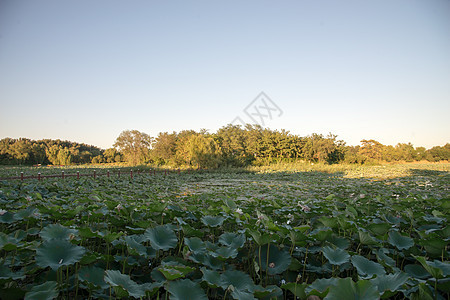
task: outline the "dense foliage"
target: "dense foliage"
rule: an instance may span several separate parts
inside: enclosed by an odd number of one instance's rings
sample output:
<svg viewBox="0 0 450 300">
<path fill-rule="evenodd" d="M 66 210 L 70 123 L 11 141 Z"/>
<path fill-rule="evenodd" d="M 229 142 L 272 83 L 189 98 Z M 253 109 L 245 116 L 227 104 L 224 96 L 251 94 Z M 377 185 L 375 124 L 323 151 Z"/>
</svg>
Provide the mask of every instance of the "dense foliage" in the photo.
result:
<svg viewBox="0 0 450 300">
<path fill-rule="evenodd" d="M 450 288 L 449 240 L 450 226 L 449 172 L 412 169 L 408 176 L 389 179 L 349 178 L 340 173 L 301 172 L 297 173 L 231 173 L 201 172 L 166 176 L 142 175 L 132 178 L 74 178 L 0 182 L 0 298 L 5 299 L 85 299 L 89 298 L 206 299 L 294 299 L 294 295 L 303 300 L 316 294 L 321 299 L 448 299 Z"/>
<path fill-rule="evenodd" d="M 21 164 L 30 165 L 47 164 L 60 165 L 83 164 L 94 162 L 109 154 L 104 152 L 99 148 L 94 146 L 67 141 L 55 140 L 48 139 L 36 141 L 24 138 L 17 139 L 5 138 L 0 141 L 0 164 L 12 164 L 16 165 Z"/>
<path fill-rule="evenodd" d="M 411 144 L 400 143 L 395 146 L 386 146 L 374 140 L 362 140 L 360 146 L 346 146 L 344 141 L 338 140 L 336 135 L 330 134 L 326 136 L 319 134 L 314 134 L 304 137 L 292 134 L 284 130 L 272 130 L 256 125 L 247 125 L 244 129 L 240 126 L 229 125 L 221 128 L 216 133 L 209 133 L 203 130 L 199 132 L 188 130 L 170 133 L 165 132 L 159 133 L 155 139 L 147 134 L 136 130 L 122 132 L 115 142 L 114 147 L 103 151 L 95 147 L 75 143 L 49 140 L 33 141 L 26 139 L 4 139 L 0 141 L 0 163 L 7 164 L 44 164 L 65 165 L 85 163 L 106 163 L 126 161 L 130 165 L 146 164 L 165 165 L 174 167 L 185 166 L 206 168 L 227 167 L 241 167 L 251 165 L 266 165 L 276 162 L 296 161 L 300 160 L 330 164 L 344 162 L 348 163 L 367 164 L 384 162 L 429 160 L 433 162 L 450 159 L 450 143 L 443 146 L 437 146 L 427 150 L 423 147 L 415 147 Z"/>
</svg>

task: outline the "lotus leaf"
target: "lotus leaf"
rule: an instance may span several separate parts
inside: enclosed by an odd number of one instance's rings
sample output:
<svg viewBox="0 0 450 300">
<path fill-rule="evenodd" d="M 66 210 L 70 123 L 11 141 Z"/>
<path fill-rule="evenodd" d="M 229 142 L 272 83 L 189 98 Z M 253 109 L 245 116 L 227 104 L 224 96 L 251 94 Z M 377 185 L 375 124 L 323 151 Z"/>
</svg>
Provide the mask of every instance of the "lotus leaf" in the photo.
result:
<svg viewBox="0 0 450 300">
<path fill-rule="evenodd" d="M 52 239 L 44 242 L 41 246 L 36 249 L 36 262 L 39 266 L 44 267 L 49 267 L 55 270 L 62 266 L 66 266 L 71 265 L 79 261 L 82 257 L 86 250 L 82 247 L 74 245 L 69 242 L 65 240 L 56 239 Z"/>
<path fill-rule="evenodd" d="M 33 286 L 31 290 L 27 293 L 25 295 L 25 300 L 44 300 L 55 299 L 58 295 L 59 293 L 57 289 L 57 282 L 53 281 L 48 281 L 44 283 L 36 286 Z"/>
<path fill-rule="evenodd" d="M 167 284 L 167 289 L 171 295 L 169 299 L 178 300 L 184 300 L 188 299 L 197 300 L 206 300 L 208 299 L 202 288 L 196 283 L 188 279 L 180 280 L 171 282 Z"/>
<path fill-rule="evenodd" d="M 106 270 L 104 278 L 105 282 L 114 287 L 119 287 L 128 293 L 131 297 L 138 298 L 145 296 L 144 288 L 131 279 L 129 275 L 123 274 L 119 271 L 115 270 Z"/>
<path fill-rule="evenodd" d="M 157 227 L 145 230 L 144 236 L 150 241 L 152 247 L 156 250 L 168 250 L 176 247 L 178 242 L 177 236 L 174 231 L 166 226 L 157 226 Z"/>
</svg>

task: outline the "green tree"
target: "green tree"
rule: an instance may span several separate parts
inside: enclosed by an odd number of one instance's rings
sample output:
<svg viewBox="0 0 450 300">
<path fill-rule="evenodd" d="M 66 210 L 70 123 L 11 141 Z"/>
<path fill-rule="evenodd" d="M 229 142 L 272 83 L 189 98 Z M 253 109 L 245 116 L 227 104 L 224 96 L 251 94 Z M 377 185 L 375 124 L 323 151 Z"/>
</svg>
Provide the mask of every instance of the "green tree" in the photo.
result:
<svg viewBox="0 0 450 300">
<path fill-rule="evenodd" d="M 114 148 L 110 148 L 106 149 L 103 155 L 107 163 L 111 163 L 118 162 L 122 161 L 122 157 L 120 152 L 116 151 L 118 150 Z"/>
<path fill-rule="evenodd" d="M 246 152 L 255 159 L 262 157 L 262 146 L 261 142 L 263 135 L 263 130 L 261 126 L 260 125 L 256 125 L 246 124 L 245 131 L 245 144 Z"/>
<path fill-rule="evenodd" d="M 93 156 L 91 163 L 95 164 L 104 163 L 105 161 L 104 157 L 102 156 L 104 155 L 98 155 L 94 157 Z"/>
<path fill-rule="evenodd" d="M 364 159 L 361 156 L 359 152 L 360 146 L 346 146 L 344 152 L 344 162 L 347 163 L 362 163 Z"/>
<path fill-rule="evenodd" d="M 416 152 L 412 144 L 410 143 L 398 143 L 395 147 L 401 160 L 409 162 L 412 162 L 416 157 Z"/>
<path fill-rule="evenodd" d="M 46 153 L 48 161 L 52 164 L 55 165 L 59 165 L 59 156 L 58 158 L 59 149 L 58 145 L 55 144 L 46 149 Z"/>
<path fill-rule="evenodd" d="M 426 157 L 426 148 L 424 147 L 416 147 L 415 150 L 415 154 L 416 160 L 421 161 L 419 160 L 424 160 Z"/>
<path fill-rule="evenodd" d="M 380 161 L 382 158 L 383 149 L 384 145 L 372 139 L 370 140 L 362 140 L 361 143 L 362 144 L 359 150 L 359 154 L 363 157 L 364 157 L 364 162 L 369 161 Z"/>
<path fill-rule="evenodd" d="M 244 129 L 242 129 L 240 125 L 233 125 L 229 124 L 229 125 L 223 127 L 218 130 L 214 137 L 219 146 L 222 151 L 222 161 L 225 165 L 230 166 L 243 166 L 249 162 L 253 157 L 249 156 L 246 150 L 246 141 L 245 136 L 246 134 Z"/>
<path fill-rule="evenodd" d="M 185 161 L 187 164 L 196 166 L 202 168 L 215 168 L 219 166 L 220 160 L 220 152 L 219 148 L 217 144 L 212 137 L 205 136 L 204 134 L 198 134 L 194 135 L 190 135 L 185 144 L 182 152 L 184 153 Z"/>
<path fill-rule="evenodd" d="M 337 140 L 337 136 L 330 133 L 326 138 L 321 134 L 313 133 L 311 136 L 307 137 L 303 148 L 304 156 L 307 160 L 312 161 L 322 162 L 329 163 L 335 163 L 340 161 L 344 159 L 345 148 L 345 144 L 342 140 Z"/>
<path fill-rule="evenodd" d="M 32 150 L 32 146 L 30 140 L 22 138 L 20 138 L 13 143 L 10 148 L 10 152 L 11 156 L 15 159 L 16 163 L 20 164 L 24 164 L 25 163 L 30 159 Z"/>
<path fill-rule="evenodd" d="M 46 158 L 45 145 L 40 143 L 34 143 L 33 145 L 32 143 L 31 151 L 33 159 L 33 162 L 36 164 L 42 164 L 45 162 Z"/>
<path fill-rule="evenodd" d="M 148 134 L 134 130 L 126 130 L 121 133 L 114 144 L 114 147 L 123 154 L 125 159 L 128 163 L 132 165 L 136 165 L 144 163 L 149 159 L 150 150 L 152 142 L 152 138 Z"/>
<path fill-rule="evenodd" d="M 72 164 L 72 155 L 69 149 L 70 148 L 65 147 L 61 149 L 59 149 L 57 156 L 58 164 L 61 165 L 68 165 Z"/>
<path fill-rule="evenodd" d="M 177 135 L 175 132 L 171 134 L 164 132 L 160 132 L 155 140 L 153 144 L 152 151 L 152 159 L 160 164 L 168 163 L 175 160 L 176 151 L 177 147 Z"/>
<path fill-rule="evenodd" d="M 450 144 L 448 143 L 444 146 L 437 146 L 430 148 L 432 149 L 427 150 L 427 159 L 430 161 L 435 161 L 435 162 L 443 160 L 450 160 Z"/>
</svg>

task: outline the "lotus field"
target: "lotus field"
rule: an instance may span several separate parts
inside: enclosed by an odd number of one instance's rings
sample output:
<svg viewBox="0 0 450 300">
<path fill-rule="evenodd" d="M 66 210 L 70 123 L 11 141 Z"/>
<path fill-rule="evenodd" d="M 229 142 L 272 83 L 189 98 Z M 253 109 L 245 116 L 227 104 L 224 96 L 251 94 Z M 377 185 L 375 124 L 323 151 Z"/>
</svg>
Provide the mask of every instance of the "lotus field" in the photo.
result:
<svg viewBox="0 0 450 300">
<path fill-rule="evenodd" d="M 415 170 L 404 176 L 389 178 L 351 178 L 343 172 L 334 173 L 312 172 L 204 172 L 163 175 L 142 174 L 131 179 L 129 176 L 115 177 L 50 178 L 42 180 L 12 180 L 0 182 L 0 298 L 5 299 L 220 299 L 421 299 L 449 299 L 450 283 L 449 242 L 450 233 L 449 218 L 450 214 L 449 171 Z"/>
</svg>

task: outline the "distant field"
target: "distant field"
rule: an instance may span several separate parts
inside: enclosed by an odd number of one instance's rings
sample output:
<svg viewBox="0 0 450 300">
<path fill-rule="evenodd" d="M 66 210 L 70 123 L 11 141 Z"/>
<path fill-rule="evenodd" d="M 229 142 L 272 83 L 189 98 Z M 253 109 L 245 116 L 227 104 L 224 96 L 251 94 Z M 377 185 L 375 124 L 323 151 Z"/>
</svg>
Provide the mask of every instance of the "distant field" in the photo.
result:
<svg viewBox="0 0 450 300">
<path fill-rule="evenodd" d="M 303 163 L 296 163 L 282 164 L 258 167 L 250 167 L 248 170 L 259 172 L 275 172 L 279 171 L 292 172 L 300 171 L 301 172 L 310 172 L 314 171 L 332 173 L 343 173 L 345 177 L 356 178 L 360 177 L 387 178 L 410 176 L 416 174 L 420 170 L 422 173 L 427 171 L 450 172 L 450 162 L 444 162 L 435 163 L 425 162 L 403 163 L 398 163 L 374 165 L 340 164 L 334 164 L 330 165 L 324 164 L 315 164 L 307 162 Z"/>
<path fill-rule="evenodd" d="M 154 176 L 147 173 L 136 176 L 81 178 L 47 178 L 43 180 L 18 180 L 0 181 L 0 298 L 5 299 L 118 299 L 122 298 L 171 299 L 305 299 L 316 294 L 321 299 L 448 299 L 450 278 L 449 249 L 450 183 L 449 164 L 409 164 L 373 166 L 291 164 L 235 170 L 208 171 Z M 0 167 L 0 176 L 16 176 L 22 172 L 28 174 L 58 174 L 63 170 L 68 173 L 100 170 L 98 165 L 78 168 L 44 168 Z"/>
<path fill-rule="evenodd" d="M 329 165 L 327 164 L 317 164 L 306 162 L 299 162 L 297 163 L 286 163 L 274 164 L 267 166 L 254 166 L 238 169 L 227 169 L 211 170 L 208 172 L 223 172 L 244 171 L 260 173 L 285 172 L 315 172 L 338 173 L 344 174 L 345 177 L 354 178 L 362 177 L 375 178 L 390 178 L 415 175 L 418 172 L 434 171 L 443 172 L 450 172 L 450 162 L 444 162 L 433 163 L 427 162 L 402 163 L 374 165 L 336 164 Z M 112 171 L 125 170 L 123 171 L 136 170 L 150 170 L 148 169 L 165 170 L 161 168 L 152 166 L 127 167 L 125 164 L 102 164 L 98 165 L 66 166 L 48 166 L 39 167 L 17 166 L 0 166 L 0 177 L 6 177 L 19 176 L 22 171 L 25 176 L 30 175 L 36 175 L 40 172 L 42 175 L 59 174 L 63 171 L 69 174 L 74 174 L 78 171 L 81 173 L 91 172 L 97 169 L 101 174 L 108 170 Z"/>
</svg>

